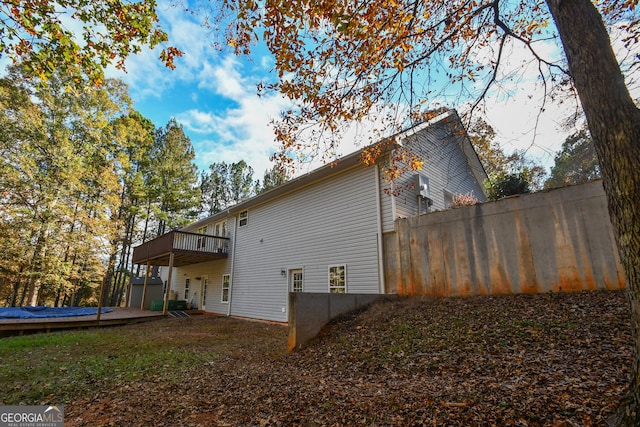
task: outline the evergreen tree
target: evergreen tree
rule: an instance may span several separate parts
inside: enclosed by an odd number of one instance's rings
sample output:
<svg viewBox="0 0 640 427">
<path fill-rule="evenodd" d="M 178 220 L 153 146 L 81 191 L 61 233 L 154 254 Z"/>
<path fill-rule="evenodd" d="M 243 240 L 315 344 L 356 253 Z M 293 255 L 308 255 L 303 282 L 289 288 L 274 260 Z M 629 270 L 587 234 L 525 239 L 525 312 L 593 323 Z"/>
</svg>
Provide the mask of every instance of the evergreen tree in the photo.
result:
<svg viewBox="0 0 640 427">
<path fill-rule="evenodd" d="M 551 169 L 551 175 L 544 185 L 545 188 L 555 188 L 573 184 L 577 184 L 590 181 L 601 177 L 599 164 L 593 143 L 587 127 L 566 138 L 560 150 L 556 155 L 554 165 Z"/>
<path fill-rule="evenodd" d="M 517 150 L 507 155 L 495 140 L 495 130 L 481 118 L 475 121 L 469 129 L 469 136 L 472 144 L 489 178 L 484 184 L 490 200 L 495 200 L 510 195 L 528 193 L 532 191 L 540 190 L 543 186 L 543 181 L 546 174 L 544 168 L 537 162 L 528 157 L 524 152 Z"/>
<path fill-rule="evenodd" d="M 156 132 L 155 140 L 150 152 L 151 162 L 147 175 L 148 197 L 152 213 L 157 224 L 156 237 L 169 231 L 186 225 L 195 219 L 201 200 L 201 194 L 197 184 L 198 177 L 197 168 L 194 163 L 195 153 L 190 140 L 185 134 L 183 128 L 175 119 L 171 119 L 164 128 L 160 128 Z"/>
<path fill-rule="evenodd" d="M 147 189 L 144 183 L 144 176 L 150 165 L 149 151 L 153 143 L 155 130 L 152 122 L 136 111 L 132 111 L 127 115 L 119 118 L 113 122 L 113 133 L 114 143 L 121 148 L 117 164 L 120 187 L 120 208 L 112 214 L 112 221 L 118 224 L 118 233 L 111 242 L 110 254 L 106 274 L 104 279 L 106 292 L 108 292 L 108 304 L 115 307 L 121 303 L 130 275 L 129 267 L 133 244 L 140 240 L 140 222 L 143 218 Z"/>
<path fill-rule="evenodd" d="M 274 165 L 270 170 L 266 170 L 264 174 L 262 185 L 257 185 L 256 193 L 264 192 L 279 186 L 283 184 L 290 179 L 290 176 L 286 169 L 278 165 Z"/>
<path fill-rule="evenodd" d="M 203 201 L 202 212 L 210 215 L 214 214 L 251 197 L 256 194 L 253 176 L 253 169 L 243 160 L 238 162 L 229 164 L 224 162 L 210 164 L 208 173 L 203 173 L 201 179 L 201 186 Z"/>
</svg>

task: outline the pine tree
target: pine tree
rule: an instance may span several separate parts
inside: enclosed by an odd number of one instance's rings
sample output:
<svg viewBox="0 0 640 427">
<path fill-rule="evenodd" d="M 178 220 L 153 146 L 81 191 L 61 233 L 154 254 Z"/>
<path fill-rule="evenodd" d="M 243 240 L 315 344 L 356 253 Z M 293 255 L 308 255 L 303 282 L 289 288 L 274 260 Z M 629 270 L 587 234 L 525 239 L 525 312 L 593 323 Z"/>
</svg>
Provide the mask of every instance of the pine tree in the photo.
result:
<svg viewBox="0 0 640 427">
<path fill-rule="evenodd" d="M 151 163 L 147 175 L 147 186 L 149 186 L 148 201 L 156 223 L 156 236 L 160 236 L 171 230 L 185 225 L 195 219 L 200 205 L 201 195 L 197 182 L 198 178 L 197 168 L 194 163 L 195 153 L 190 140 L 185 134 L 182 127 L 175 119 L 171 119 L 165 127 L 157 130 L 154 143 L 150 151 Z"/>
</svg>

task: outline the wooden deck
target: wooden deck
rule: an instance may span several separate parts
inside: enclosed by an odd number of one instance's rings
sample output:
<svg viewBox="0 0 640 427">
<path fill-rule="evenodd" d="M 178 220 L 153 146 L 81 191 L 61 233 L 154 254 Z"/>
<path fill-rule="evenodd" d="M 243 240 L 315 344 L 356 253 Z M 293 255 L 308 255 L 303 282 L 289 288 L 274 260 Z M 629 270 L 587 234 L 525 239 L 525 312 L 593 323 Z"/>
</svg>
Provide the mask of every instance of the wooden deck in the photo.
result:
<svg viewBox="0 0 640 427">
<path fill-rule="evenodd" d="M 110 326 L 122 325 L 160 319 L 168 317 L 161 312 L 137 309 L 133 308 L 110 308 L 112 311 L 108 313 L 102 313 L 98 322 L 95 315 L 52 318 L 12 319 L 0 319 L 0 337 L 58 330 Z"/>
</svg>

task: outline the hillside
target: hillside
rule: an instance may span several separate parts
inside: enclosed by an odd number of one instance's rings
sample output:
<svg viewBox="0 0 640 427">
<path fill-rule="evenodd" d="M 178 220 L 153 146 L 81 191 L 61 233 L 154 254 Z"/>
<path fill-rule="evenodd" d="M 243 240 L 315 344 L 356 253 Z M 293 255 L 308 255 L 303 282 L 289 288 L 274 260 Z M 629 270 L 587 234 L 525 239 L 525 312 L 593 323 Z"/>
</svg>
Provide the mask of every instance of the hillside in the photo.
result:
<svg viewBox="0 0 640 427">
<path fill-rule="evenodd" d="M 98 332 L 104 345 L 93 345 L 90 356 L 71 338 L 53 348 L 40 348 L 45 357 L 69 365 L 72 350 L 79 372 L 72 386 L 57 385 L 42 401 L 65 404 L 66 426 L 118 425 L 245 426 L 403 425 L 454 426 L 484 425 L 517 426 L 580 426 L 601 425 L 612 412 L 626 384 L 631 357 L 628 312 L 623 291 L 562 294 L 500 296 L 457 299 L 390 299 L 330 323 L 320 336 L 299 351 L 285 355 L 286 329 L 279 325 L 205 316 L 188 319 L 172 319 Z M 13 397 L 36 385 L 14 388 Z M 31 362 L 31 366 L 47 363 L 40 356 Z M 11 390 L 2 395 L 3 404 L 11 400 Z M 78 368 L 90 358 L 94 366 Z"/>
</svg>

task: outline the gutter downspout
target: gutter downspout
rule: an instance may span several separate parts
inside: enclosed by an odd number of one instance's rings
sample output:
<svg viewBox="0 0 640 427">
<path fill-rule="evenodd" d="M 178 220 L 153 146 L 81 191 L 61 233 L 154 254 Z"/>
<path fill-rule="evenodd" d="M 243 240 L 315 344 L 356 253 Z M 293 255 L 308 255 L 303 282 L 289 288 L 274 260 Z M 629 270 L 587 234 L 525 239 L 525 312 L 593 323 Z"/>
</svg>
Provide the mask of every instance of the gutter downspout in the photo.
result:
<svg viewBox="0 0 640 427">
<path fill-rule="evenodd" d="M 377 208 L 377 226 L 378 230 L 377 235 L 378 259 L 378 268 L 379 294 L 385 294 L 386 285 L 385 281 L 384 260 L 383 240 L 382 229 L 382 213 L 381 190 L 380 179 L 379 166 L 376 162 L 375 167 L 376 198 Z"/>
<path fill-rule="evenodd" d="M 234 230 L 232 248 L 231 270 L 230 274 L 231 274 L 230 278 L 229 289 L 229 297 L 227 313 L 227 317 L 229 317 L 231 312 L 232 298 L 232 291 L 234 279 L 235 275 L 234 276 L 235 256 L 237 248 L 237 241 L 238 221 L 237 216 L 234 216 Z"/>
</svg>

